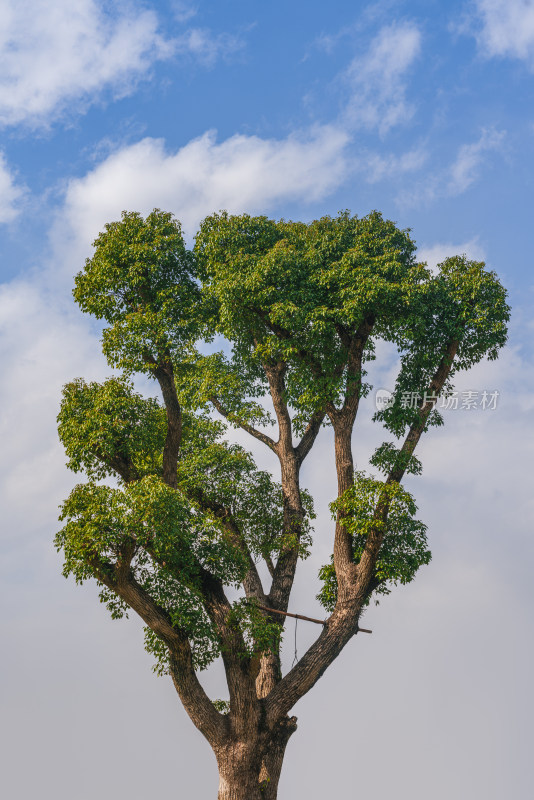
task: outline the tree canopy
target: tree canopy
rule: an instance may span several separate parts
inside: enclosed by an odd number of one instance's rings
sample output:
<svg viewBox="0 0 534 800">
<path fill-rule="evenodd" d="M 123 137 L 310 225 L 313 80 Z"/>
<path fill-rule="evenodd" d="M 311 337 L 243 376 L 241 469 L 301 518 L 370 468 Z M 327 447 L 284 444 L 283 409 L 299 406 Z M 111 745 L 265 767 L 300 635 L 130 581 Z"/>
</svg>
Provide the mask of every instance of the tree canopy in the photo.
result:
<svg viewBox="0 0 534 800">
<path fill-rule="evenodd" d="M 362 218 L 345 213 L 304 223 L 220 212 L 204 219 L 192 250 L 186 247 L 178 220 L 156 209 L 145 219 L 131 211 L 107 226 L 94 243 L 94 253 L 75 280 L 74 298 L 83 310 L 104 321 L 103 350 L 110 366 L 121 371 L 101 384 L 76 379 L 65 386 L 58 423 L 70 468 L 87 476 L 64 503 L 56 543 L 64 553 L 64 572 L 80 582 L 93 577 L 114 618 L 133 608 L 146 624 L 146 646 L 155 656 L 158 671 L 170 673 L 187 712 L 215 749 L 221 772 L 221 798 L 242 796 L 224 793 L 230 769 L 229 746 L 256 747 L 245 760 L 263 797 L 275 798 L 283 749 L 296 724 L 287 712 L 310 689 L 358 629 L 359 614 L 372 597 L 413 579 L 419 567 L 430 560 L 425 524 L 416 519 L 416 503 L 400 482 L 407 472 L 422 472 L 413 450 L 428 427 L 444 423 L 434 401 L 451 390 L 454 375 L 485 358 L 494 359 L 505 342 L 509 311 L 504 290 L 494 272 L 462 255 L 448 258 L 434 272 L 418 261 L 412 236 L 375 211 Z M 312 546 L 313 500 L 300 485 L 300 469 L 324 424 L 333 427 L 338 493 L 331 506 L 334 519 L 331 561 L 322 567 L 319 598 L 330 616 L 313 646 L 285 676 L 279 654 L 285 617 L 299 558 L 306 558 Z M 379 339 L 396 345 L 400 357 L 393 402 L 373 415 L 391 437 L 375 451 L 370 463 L 382 476 L 353 470 L 352 433 L 361 398 L 370 390 L 365 371 Z M 279 482 L 256 466 L 252 455 L 228 437 L 228 426 L 241 428 L 276 454 L 280 463 Z M 229 706 L 213 703 L 204 692 L 195 672 L 221 656 L 228 680 Z M 143 397 L 132 384 L 137 372 L 157 381 L 162 400 Z M 418 396 L 416 405 L 401 402 L 407 392 Z M 247 783 L 242 797 L 255 798 Z M 226 344 L 213 353 L 219 336 Z"/>
</svg>

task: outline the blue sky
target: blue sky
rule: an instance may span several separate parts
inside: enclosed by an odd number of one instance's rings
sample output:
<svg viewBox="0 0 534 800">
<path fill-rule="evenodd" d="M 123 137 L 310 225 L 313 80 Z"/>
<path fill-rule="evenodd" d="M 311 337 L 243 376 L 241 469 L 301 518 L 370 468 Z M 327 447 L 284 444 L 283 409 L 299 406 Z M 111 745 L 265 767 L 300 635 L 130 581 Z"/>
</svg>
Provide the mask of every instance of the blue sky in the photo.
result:
<svg viewBox="0 0 534 800">
<path fill-rule="evenodd" d="M 72 305 L 72 281 L 103 225 L 127 210 L 169 209 L 182 221 L 190 244 L 201 218 L 221 208 L 307 220 L 346 208 L 362 215 L 375 208 L 414 232 L 421 258 L 432 264 L 455 252 L 486 260 L 508 287 L 513 310 L 510 341 L 498 363 L 482 364 L 459 380 L 459 390 L 499 390 L 501 399 L 495 412 L 450 412 L 445 428 L 433 432 L 421 448 L 426 473 L 412 485 L 430 532 L 434 559 L 414 583 L 369 612 L 374 641 L 354 643 L 297 711 L 302 726 L 292 741 L 280 797 L 370 794 L 377 798 L 528 797 L 532 694 L 528 665 L 534 654 L 530 632 L 534 603 L 530 572 L 534 510 L 530 476 L 534 451 L 533 292 L 532 262 L 534 151 L 534 1 L 490 0 L 347 2 L 136 2 L 4 0 L 0 16 L 0 360 L 2 556 L 2 638 L 8 644 L 3 685 L 9 794 L 14 798 L 104 798 L 100 786 L 127 788 L 131 800 L 168 789 L 178 767 L 192 800 L 215 795 L 216 777 L 209 750 L 185 718 L 170 688 L 152 676 L 135 622 L 122 625 L 108 621 L 90 586 L 79 589 L 64 581 L 52 545 L 58 504 L 76 480 L 67 474 L 54 426 L 62 384 L 76 376 L 102 380 L 109 371 L 99 351 L 98 329 Z M 306 477 L 323 513 L 334 492 L 327 432 Z M 305 613 L 315 611 L 316 572 L 331 547 L 326 537 L 316 557 L 305 564 L 294 601 Z M 388 352 L 376 367 L 375 386 L 393 386 L 395 363 Z M 380 433 L 371 431 L 369 414 L 357 439 L 362 464 Z M 382 776 L 383 795 L 376 792 L 376 773 Z M 219 692 L 217 674 L 205 678 Z M 113 729 L 113 747 L 101 734 Z"/>
</svg>

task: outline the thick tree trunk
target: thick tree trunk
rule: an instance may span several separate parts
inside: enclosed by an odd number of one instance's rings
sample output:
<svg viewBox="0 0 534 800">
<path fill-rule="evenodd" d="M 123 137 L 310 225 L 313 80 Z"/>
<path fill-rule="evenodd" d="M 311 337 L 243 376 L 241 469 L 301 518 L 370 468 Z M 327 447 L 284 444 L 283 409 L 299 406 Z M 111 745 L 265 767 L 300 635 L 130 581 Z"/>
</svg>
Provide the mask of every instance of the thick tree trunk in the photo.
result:
<svg viewBox="0 0 534 800">
<path fill-rule="evenodd" d="M 247 741 L 230 741 L 215 750 L 219 771 L 219 787 L 218 800 L 277 800 L 279 781 L 287 742 L 297 726 L 295 717 L 284 717 L 274 731 L 264 732 L 257 737 L 252 737 Z"/>
<path fill-rule="evenodd" d="M 261 764 L 261 753 L 257 747 L 245 743 L 235 742 L 223 748 L 216 754 L 219 770 L 219 785 L 218 800 L 263 800 L 259 779 Z"/>
</svg>

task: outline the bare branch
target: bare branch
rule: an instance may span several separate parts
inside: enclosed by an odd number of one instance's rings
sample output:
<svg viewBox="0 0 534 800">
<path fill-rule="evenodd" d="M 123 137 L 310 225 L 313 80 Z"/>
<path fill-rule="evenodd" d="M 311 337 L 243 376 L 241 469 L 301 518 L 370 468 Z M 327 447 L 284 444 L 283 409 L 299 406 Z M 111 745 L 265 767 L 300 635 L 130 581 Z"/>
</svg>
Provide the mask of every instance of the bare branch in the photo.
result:
<svg viewBox="0 0 534 800">
<path fill-rule="evenodd" d="M 316 411 L 312 416 L 307 426 L 299 443 L 295 449 L 300 466 L 310 451 L 320 430 L 322 424 L 325 417 L 325 411 Z"/>
<path fill-rule="evenodd" d="M 293 668 L 282 679 L 272 690 L 265 701 L 266 712 L 268 721 L 272 724 L 289 712 L 296 702 L 309 691 L 339 654 L 346 644 L 358 631 L 358 622 L 361 606 L 353 602 L 350 606 L 337 609 L 327 622 L 318 638 Z"/>
<path fill-rule="evenodd" d="M 252 426 L 239 419 L 239 417 L 226 409 L 220 401 L 213 395 L 210 400 L 216 410 L 230 422 L 237 425 L 247 432 L 252 436 L 265 444 L 276 453 L 276 444 L 273 439 L 266 434 L 257 430 Z"/>
</svg>

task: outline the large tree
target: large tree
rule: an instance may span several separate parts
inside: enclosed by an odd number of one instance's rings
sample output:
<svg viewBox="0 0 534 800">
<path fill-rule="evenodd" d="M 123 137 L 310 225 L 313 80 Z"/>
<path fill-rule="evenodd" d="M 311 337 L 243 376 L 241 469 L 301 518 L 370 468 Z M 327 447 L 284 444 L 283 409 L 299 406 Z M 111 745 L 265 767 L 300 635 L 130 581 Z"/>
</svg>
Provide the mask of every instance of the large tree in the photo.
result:
<svg viewBox="0 0 534 800">
<path fill-rule="evenodd" d="M 55 542 L 65 555 L 64 571 L 80 582 L 92 577 L 114 618 L 133 608 L 146 625 L 146 646 L 155 656 L 158 671 L 170 675 L 187 713 L 214 750 L 220 773 L 219 800 L 275 800 L 286 745 L 297 726 L 291 708 L 309 691 L 358 630 L 361 612 L 375 596 L 412 580 L 419 566 L 429 562 L 425 525 L 415 518 L 416 505 L 401 483 L 406 473 L 422 471 L 413 451 L 429 426 L 443 423 L 435 400 L 451 391 L 453 375 L 484 358 L 494 359 L 505 340 L 509 311 L 501 284 L 483 263 L 456 256 L 446 259 L 435 272 L 417 262 L 411 234 L 374 212 L 362 218 L 343 213 L 306 224 L 222 213 L 208 217 L 201 225 L 193 251 L 186 249 L 178 221 L 157 209 L 146 218 L 127 212 L 96 238 L 94 254 L 76 278 L 74 297 L 82 309 L 104 320 L 103 350 L 116 375 L 99 384 L 78 379 L 66 385 L 58 422 L 70 469 L 86 472 L 88 481 L 77 486 L 61 508 L 64 525 Z M 332 426 L 338 490 L 331 507 L 334 516 L 331 560 L 320 569 L 322 588 L 318 596 L 329 614 L 314 643 L 293 667 L 283 675 L 280 652 L 287 610 L 298 564 L 311 550 L 312 499 L 300 485 L 300 471 L 323 425 Z M 369 390 L 364 371 L 379 339 L 397 345 L 399 368 L 393 400 L 373 416 L 390 435 L 370 459 L 378 475 L 355 472 L 351 443 L 360 400 Z M 227 425 L 240 427 L 279 458 L 279 482 L 256 468 L 252 455 L 225 437 Z M 209 699 L 197 673 L 221 657 L 228 685 L 228 702 Z M 141 396 L 132 385 L 133 374 L 141 373 L 158 382 L 162 401 Z M 225 343 L 221 352 L 209 345 L 217 335 Z"/>
</svg>

